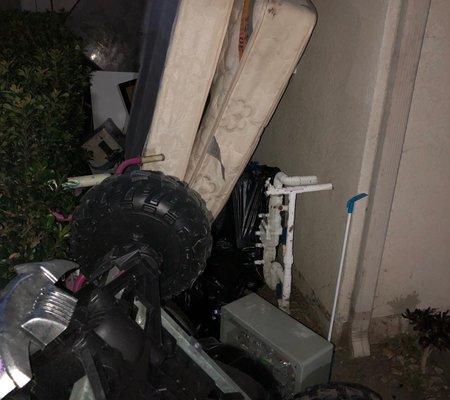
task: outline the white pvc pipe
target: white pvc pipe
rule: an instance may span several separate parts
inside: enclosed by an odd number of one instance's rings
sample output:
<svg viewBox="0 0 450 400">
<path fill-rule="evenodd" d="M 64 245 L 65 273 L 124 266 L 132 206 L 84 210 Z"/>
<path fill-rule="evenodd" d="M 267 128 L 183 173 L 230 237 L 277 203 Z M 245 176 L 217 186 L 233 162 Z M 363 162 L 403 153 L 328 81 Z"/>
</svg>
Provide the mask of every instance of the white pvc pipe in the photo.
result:
<svg viewBox="0 0 450 400">
<path fill-rule="evenodd" d="M 308 185 L 289 187 L 284 187 L 276 189 L 272 186 L 269 187 L 266 192 L 269 196 L 276 195 L 288 195 L 292 193 L 296 193 L 297 194 L 310 192 L 325 191 L 334 189 L 330 182 L 326 184 L 318 184 Z"/>
<path fill-rule="evenodd" d="M 268 287 L 272 290 L 276 290 L 278 283 L 283 284 L 284 279 L 284 275 L 283 268 L 280 263 L 274 261 L 269 264 L 264 262 L 263 269 L 264 279 Z"/>
<path fill-rule="evenodd" d="M 272 272 L 273 278 L 272 278 L 275 283 L 275 289 L 276 287 L 276 286 L 279 282 L 283 284 L 284 280 L 284 273 L 282 265 L 279 262 L 275 261 L 273 263 L 272 261 L 272 266 L 271 270 Z"/>
<path fill-rule="evenodd" d="M 340 260 L 339 269 L 336 286 L 335 291 L 333 304 L 330 322 L 327 340 L 330 342 L 331 340 L 332 333 L 335 317 L 337 306 L 339 294 L 342 275 L 345 260 L 346 250 L 349 233 L 350 225 L 351 225 L 352 213 L 348 213 L 347 220 L 342 248 L 341 256 Z"/>
<path fill-rule="evenodd" d="M 268 214 L 262 215 L 263 219 L 260 225 L 260 229 L 257 233 L 261 239 L 261 245 L 264 249 L 263 260 L 256 261 L 256 264 L 260 264 L 264 265 L 263 271 L 265 281 L 270 288 L 274 290 L 280 281 L 283 287 L 281 299 L 279 301 L 280 308 L 288 312 L 290 300 L 292 281 L 293 249 L 293 241 L 296 203 L 296 195 L 302 193 L 329 190 L 333 188 L 331 184 L 318 184 L 318 180 L 316 176 L 297 176 L 289 177 L 281 171 L 274 176 L 273 185 L 267 183 L 267 187 L 266 194 L 270 196 L 269 206 L 269 210 Z M 283 267 L 275 261 L 276 255 L 276 249 L 279 244 L 279 237 L 282 233 L 281 216 L 281 211 L 288 211 L 287 229 L 283 260 Z M 283 205 L 283 201 L 285 194 L 288 199 L 288 203 L 287 207 Z"/>
<path fill-rule="evenodd" d="M 280 188 L 283 186 L 296 186 L 316 184 L 319 182 L 317 176 L 288 176 L 283 172 L 278 172 L 274 178 L 274 182 L 273 186 L 276 188 Z"/>
<path fill-rule="evenodd" d="M 287 228 L 285 250 L 283 261 L 284 267 L 284 274 L 282 295 L 281 308 L 287 311 L 289 310 L 289 306 L 290 300 L 292 278 L 293 250 L 294 223 L 295 219 L 296 199 L 296 193 L 290 193 L 288 197 L 289 202 L 288 205 L 288 215 Z"/>
<path fill-rule="evenodd" d="M 273 290 L 275 290 L 278 283 L 283 281 L 283 271 L 281 265 L 275 262 L 276 254 L 276 250 L 279 243 L 279 238 L 282 233 L 283 229 L 281 222 L 281 211 L 283 203 L 283 196 L 279 195 L 280 196 L 270 196 L 268 213 L 260 216 L 263 217 L 257 233 L 260 237 L 261 242 L 259 247 L 263 247 L 263 260 L 257 262 L 257 264 L 263 264 L 263 269 L 264 279 L 268 286 Z"/>
<path fill-rule="evenodd" d="M 105 173 L 103 174 L 98 174 L 72 177 L 68 178 L 66 182 L 62 185 L 64 188 L 71 189 L 82 188 L 94 186 L 100 183 L 112 175 L 109 173 Z"/>
</svg>

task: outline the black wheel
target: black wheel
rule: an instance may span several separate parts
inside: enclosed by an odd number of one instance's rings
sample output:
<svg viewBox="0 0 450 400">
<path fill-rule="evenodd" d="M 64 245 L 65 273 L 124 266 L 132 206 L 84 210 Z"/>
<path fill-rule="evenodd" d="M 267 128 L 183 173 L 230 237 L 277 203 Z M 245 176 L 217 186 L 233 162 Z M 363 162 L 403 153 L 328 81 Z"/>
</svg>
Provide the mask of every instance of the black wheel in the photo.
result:
<svg viewBox="0 0 450 400">
<path fill-rule="evenodd" d="M 325 385 L 318 385 L 309 388 L 294 397 L 297 400 L 382 400 L 381 396 L 369 389 L 361 385 L 349 383 L 342 383 L 338 382 L 336 383 L 332 383 Z"/>
<path fill-rule="evenodd" d="M 204 203 L 198 195 L 181 182 L 160 172 L 146 171 L 135 171 L 129 174 L 111 177 L 89 190 L 83 198 L 74 215 L 70 245 L 72 256 L 80 265 L 81 273 L 88 275 L 92 272 L 97 261 L 116 246 L 123 246 L 145 244 L 157 251 L 162 258 L 161 277 L 161 294 L 163 298 L 171 297 L 190 287 L 203 270 L 211 248 L 210 223 Z"/>
<path fill-rule="evenodd" d="M 269 369 L 260 362 L 254 359 L 244 350 L 227 344 L 219 343 L 209 348 L 205 346 L 205 351 L 217 362 L 221 365 L 226 365 L 224 369 L 227 373 L 229 369 L 234 369 L 247 378 L 248 383 L 243 382 L 242 389 L 250 388 L 253 394 L 252 396 L 249 390 L 247 394 L 253 399 L 264 399 L 277 400 L 281 399 L 280 386 Z M 230 371 L 230 376 L 234 379 L 233 373 Z M 235 383 L 239 383 L 237 379 Z"/>
</svg>

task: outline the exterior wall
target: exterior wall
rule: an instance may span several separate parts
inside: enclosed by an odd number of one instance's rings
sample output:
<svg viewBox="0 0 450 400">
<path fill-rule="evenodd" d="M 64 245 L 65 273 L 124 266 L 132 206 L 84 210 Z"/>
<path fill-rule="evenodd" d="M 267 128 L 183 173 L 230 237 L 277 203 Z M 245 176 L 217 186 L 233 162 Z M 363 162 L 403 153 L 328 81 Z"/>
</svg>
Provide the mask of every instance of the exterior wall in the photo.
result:
<svg viewBox="0 0 450 400">
<path fill-rule="evenodd" d="M 53 11 L 59 11 L 63 9 L 67 11 L 71 10 L 72 7 L 76 4 L 76 0 L 20 0 L 21 8 L 26 11 L 44 11 L 51 10 L 53 5 Z"/>
<path fill-rule="evenodd" d="M 422 50 L 399 172 L 382 261 L 373 317 L 381 317 L 404 312 L 406 308 L 425 307 L 450 308 L 450 177 L 450 5 L 448 0 L 432 0 Z"/>
<path fill-rule="evenodd" d="M 330 311 L 346 218 L 345 201 L 357 191 L 363 154 L 374 92 L 387 3 L 381 0 L 343 0 L 339 1 L 315 0 L 318 13 L 318 23 L 298 68 L 298 73 L 294 75 L 268 127 L 254 156 L 254 160 L 277 166 L 290 175 L 318 175 L 321 182 L 333 182 L 335 191 L 309 194 L 299 197 L 296 221 L 294 265 L 298 285 L 311 289 L 315 298 L 326 311 Z M 341 322 L 347 319 L 355 271 L 348 267 L 343 282 L 340 302 Z"/>
<path fill-rule="evenodd" d="M 395 49 L 396 25 L 401 6 L 414 3 L 348 0 L 336 2 L 316 0 L 319 20 L 310 43 L 271 122 L 268 126 L 254 157 L 258 161 L 279 167 L 290 175 L 316 174 L 322 182 L 330 181 L 336 186 L 333 192 L 307 194 L 300 198 L 295 236 L 295 261 L 296 283 L 304 293 L 311 295 L 326 313 L 330 310 L 345 220 L 345 200 L 362 188 L 361 182 L 368 182 L 367 176 L 371 174 L 377 141 L 377 127 L 385 109 L 382 98 L 393 83 L 387 79 L 391 57 L 389 46 Z M 372 337 L 378 339 L 385 333 L 392 334 L 403 328 L 398 315 L 408 307 L 436 307 L 444 310 L 450 308 L 450 245 L 450 180 L 448 176 L 450 169 L 450 3 L 446 0 L 432 0 L 416 80 L 380 271 L 373 314 Z M 338 313 L 338 322 L 345 323 L 349 316 L 361 236 L 353 232 L 351 236 Z M 353 221 L 353 231 L 362 231 L 366 204 L 360 204 Z"/>
<path fill-rule="evenodd" d="M 20 1 L 18 0 L 0 0 L 0 10 L 13 9 L 19 9 L 20 7 Z"/>
</svg>

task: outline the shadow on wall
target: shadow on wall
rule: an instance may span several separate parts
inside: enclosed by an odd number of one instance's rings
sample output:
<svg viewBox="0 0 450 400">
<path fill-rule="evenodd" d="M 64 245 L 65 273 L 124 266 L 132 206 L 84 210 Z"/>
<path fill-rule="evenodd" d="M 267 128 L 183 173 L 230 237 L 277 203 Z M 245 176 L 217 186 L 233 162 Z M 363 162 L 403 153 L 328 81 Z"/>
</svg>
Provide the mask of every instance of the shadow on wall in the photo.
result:
<svg viewBox="0 0 450 400">
<path fill-rule="evenodd" d="M 414 310 L 419 305 L 420 301 L 418 294 L 415 290 L 414 292 L 405 296 L 400 296 L 386 303 L 392 308 L 393 314 L 403 314 L 407 309 Z"/>
</svg>

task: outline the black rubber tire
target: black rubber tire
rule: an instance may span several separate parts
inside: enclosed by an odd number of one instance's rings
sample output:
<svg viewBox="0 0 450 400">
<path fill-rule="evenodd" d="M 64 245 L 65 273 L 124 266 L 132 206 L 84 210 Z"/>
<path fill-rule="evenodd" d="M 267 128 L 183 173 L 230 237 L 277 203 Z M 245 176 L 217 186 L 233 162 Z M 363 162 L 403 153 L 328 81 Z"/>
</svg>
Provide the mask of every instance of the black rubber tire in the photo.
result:
<svg viewBox="0 0 450 400">
<path fill-rule="evenodd" d="M 87 192 L 75 212 L 70 241 L 71 254 L 80 265 L 81 272 L 87 276 L 92 272 L 97 261 L 116 246 L 136 245 L 142 243 L 151 247 L 159 253 L 162 259 L 161 276 L 161 297 L 168 298 L 177 294 L 191 286 L 204 269 L 211 249 L 210 219 L 203 200 L 183 183 L 174 178 L 166 176 L 160 172 L 148 171 L 134 171 L 129 174 L 110 177 Z"/>
<path fill-rule="evenodd" d="M 260 393 L 259 397 L 262 398 L 260 394 L 264 393 L 264 398 L 272 400 L 277 400 L 281 399 L 280 386 L 269 369 L 259 361 L 252 358 L 247 352 L 240 348 L 225 344 L 220 343 L 205 351 L 217 362 L 226 365 L 230 368 L 233 368 L 249 378 L 254 384 L 254 388 L 259 387 L 258 392 Z M 253 398 L 249 393 L 246 394 Z M 244 389 L 245 385 L 241 387 Z"/>
<path fill-rule="evenodd" d="M 308 388 L 303 392 L 294 396 L 294 399 L 299 400 L 382 400 L 381 396 L 369 389 L 361 385 L 350 383 L 337 382 L 324 385 L 319 385 Z"/>
</svg>

